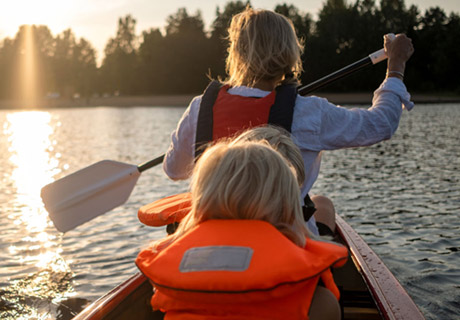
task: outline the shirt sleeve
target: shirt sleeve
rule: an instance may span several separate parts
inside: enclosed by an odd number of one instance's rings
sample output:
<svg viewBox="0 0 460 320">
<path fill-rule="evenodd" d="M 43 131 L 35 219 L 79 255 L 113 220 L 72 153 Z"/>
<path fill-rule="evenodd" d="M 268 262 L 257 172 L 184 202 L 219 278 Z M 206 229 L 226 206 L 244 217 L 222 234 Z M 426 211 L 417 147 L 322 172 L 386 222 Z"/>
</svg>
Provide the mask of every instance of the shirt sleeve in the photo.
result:
<svg viewBox="0 0 460 320">
<path fill-rule="evenodd" d="M 193 99 L 181 118 L 176 128 L 171 135 L 171 143 L 165 155 L 165 158 L 163 162 L 163 169 L 167 176 L 173 180 L 181 180 L 188 179 L 191 175 L 194 165 L 194 154 L 196 130 L 196 125 L 198 117 L 199 107 L 201 100 L 201 96 Z"/>
<path fill-rule="evenodd" d="M 304 147 L 313 151 L 330 150 L 351 147 L 368 146 L 384 140 L 390 139 L 397 129 L 403 109 L 412 110 L 413 104 L 410 100 L 410 96 L 403 82 L 396 78 L 387 78 L 374 93 L 372 106 L 368 109 L 364 108 L 347 108 L 335 105 L 329 102 L 325 99 L 318 98 L 315 102 L 317 119 L 313 124 L 317 127 L 313 129 L 315 136 L 309 141 L 303 141 Z"/>
</svg>

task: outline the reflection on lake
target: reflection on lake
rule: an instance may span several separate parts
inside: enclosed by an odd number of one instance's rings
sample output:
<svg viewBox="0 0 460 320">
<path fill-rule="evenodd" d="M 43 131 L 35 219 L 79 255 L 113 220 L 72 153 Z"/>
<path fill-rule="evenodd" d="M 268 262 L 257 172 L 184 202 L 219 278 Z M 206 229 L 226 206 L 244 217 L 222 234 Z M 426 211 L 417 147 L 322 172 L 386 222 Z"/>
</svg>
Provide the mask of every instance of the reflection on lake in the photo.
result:
<svg viewBox="0 0 460 320">
<path fill-rule="evenodd" d="M 183 112 L 183 108 L 78 108 L 73 109 L 21 112 L 0 110 L 0 177 L 2 185 L 0 196 L 0 319 L 70 319 L 73 313 L 111 289 L 137 271 L 133 261 L 138 251 L 151 240 L 163 237 L 164 229 L 144 227 L 137 221 L 137 208 L 162 196 L 180 192 L 186 188 L 186 182 L 178 183 L 168 180 L 159 166 L 143 172 L 127 203 L 65 234 L 57 232 L 49 219 L 39 196 L 41 187 L 52 181 L 103 159 L 116 160 L 132 164 L 139 164 L 163 154 L 169 143 L 169 136 Z M 458 215 L 460 211 L 460 141 L 460 104 L 444 105 L 419 105 L 410 113 L 405 112 L 400 127 L 393 139 L 368 148 L 350 149 L 325 153 L 320 178 L 313 191 L 330 196 L 341 214 L 368 242 L 395 274 L 428 319 L 454 319 L 460 309 L 459 251 L 460 245 Z"/>
<path fill-rule="evenodd" d="M 6 118 L 7 122 L 4 125 L 4 133 L 7 137 L 9 145 L 8 152 L 10 156 L 9 160 L 13 167 L 10 178 L 16 193 L 16 202 L 21 208 L 19 214 L 16 218 L 12 217 L 15 225 L 23 224 L 29 232 L 39 232 L 40 242 L 46 242 L 44 233 L 47 223 L 47 214 L 44 210 L 39 195 L 39 191 L 42 185 L 53 181 L 54 174 L 53 169 L 57 167 L 58 159 L 50 159 L 48 152 L 53 148 L 49 137 L 53 130 L 49 123 L 51 116 L 48 112 L 24 112 L 8 114 Z"/>
<path fill-rule="evenodd" d="M 51 114 L 47 112 L 19 112 L 6 114 L 3 122 L 2 149 L 2 167 L 3 165 L 2 185 L 7 187 L 2 196 L 1 213 L 2 245 L 2 261 L 7 263 L 1 267 L 1 278 L 8 277 L 8 287 L 2 291 L 2 302 L 7 304 L 5 314 L 13 318 L 20 318 L 26 315 L 40 318 L 42 313 L 47 314 L 61 300 L 74 294 L 69 282 L 71 277 L 70 268 L 61 256 L 61 236 L 53 230 L 40 198 L 40 190 L 43 185 L 53 181 L 53 176 L 59 172 L 58 167 L 59 154 L 52 154 L 53 142 L 49 139 L 54 129 L 50 124 Z M 6 283 L 2 280 L 2 286 Z"/>
</svg>

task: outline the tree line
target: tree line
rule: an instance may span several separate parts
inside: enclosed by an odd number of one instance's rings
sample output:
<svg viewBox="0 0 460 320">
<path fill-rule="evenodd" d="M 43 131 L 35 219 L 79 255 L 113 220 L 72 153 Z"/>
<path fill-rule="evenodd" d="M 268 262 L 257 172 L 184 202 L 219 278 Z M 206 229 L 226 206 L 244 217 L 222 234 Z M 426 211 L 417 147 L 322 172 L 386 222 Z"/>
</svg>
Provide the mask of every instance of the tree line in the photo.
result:
<svg viewBox="0 0 460 320">
<path fill-rule="evenodd" d="M 226 31 L 232 16 L 245 8 L 251 1 L 230 1 L 222 8 L 216 7 L 216 16 L 209 30 L 206 30 L 200 11 L 190 15 L 185 8 L 181 8 L 167 18 L 164 32 L 157 28 L 142 31 L 139 36 L 136 32 L 136 19 L 130 15 L 119 18 L 115 36 L 107 41 L 101 65 L 97 67 L 96 52 L 90 42 L 82 38 L 78 39 L 70 28 L 53 37 L 47 26 L 32 26 L 34 43 L 37 49 L 32 53 L 39 69 L 37 76 L 41 95 L 54 91 L 67 98 L 78 94 L 83 97 L 89 97 L 95 94 L 145 95 L 160 94 L 195 94 L 203 90 L 211 78 L 225 78 Z M 306 84 L 359 59 L 382 47 L 383 35 L 390 32 L 405 33 L 412 38 L 416 51 L 407 66 L 405 81 L 411 91 L 460 93 L 460 82 L 458 78 L 460 59 L 460 17 L 457 12 L 448 14 L 439 7 L 431 7 L 423 13 L 415 6 L 406 7 L 404 0 L 381 0 L 378 4 L 373 0 L 357 0 L 353 4 L 343 0 L 326 0 L 315 21 L 311 15 L 290 4 L 278 4 L 274 10 L 292 19 L 298 35 L 305 43 L 302 83 Z M 17 78 L 17 64 L 25 52 L 24 42 L 27 26 L 21 26 L 14 38 L 4 38 L 0 44 L 0 98 L 14 98 L 13 79 Z M 383 78 L 386 66 L 382 64 L 363 71 L 327 88 L 334 91 L 365 91 L 374 90 Z"/>
</svg>

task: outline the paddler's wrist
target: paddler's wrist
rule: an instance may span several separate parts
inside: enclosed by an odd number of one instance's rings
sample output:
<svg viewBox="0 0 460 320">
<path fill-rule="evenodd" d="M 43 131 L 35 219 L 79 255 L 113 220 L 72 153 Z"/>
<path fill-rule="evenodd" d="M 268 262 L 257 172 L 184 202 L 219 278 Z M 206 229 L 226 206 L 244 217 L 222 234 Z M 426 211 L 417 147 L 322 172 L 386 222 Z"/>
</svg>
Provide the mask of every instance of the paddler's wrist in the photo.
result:
<svg viewBox="0 0 460 320">
<path fill-rule="evenodd" d="M 387 78 L 391 77 L 395 77 L 400 79 L 401 80 L 405 79 L 404 78 L 405 64 L 405 62 L 392 61 L 388 61 L 388 65 L 386 75 Z"/>
<path fill-rule="evenodd" d="M 397 78 L 401 80 L 404 80 L 404 73 L 398 71 L 394 71 L 388 70 L 387 69 L 386 78 L 390 78 L 392 77 Z"/>
</svg>

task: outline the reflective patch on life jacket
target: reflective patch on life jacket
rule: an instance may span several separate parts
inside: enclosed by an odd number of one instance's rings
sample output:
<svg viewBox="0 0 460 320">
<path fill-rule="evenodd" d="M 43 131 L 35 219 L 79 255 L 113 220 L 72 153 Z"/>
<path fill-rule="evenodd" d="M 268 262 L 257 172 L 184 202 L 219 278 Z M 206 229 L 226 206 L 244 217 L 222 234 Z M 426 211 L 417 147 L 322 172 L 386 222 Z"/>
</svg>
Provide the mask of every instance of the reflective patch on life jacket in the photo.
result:
<svg viewBox="0 0 460 320">
<path fill-rule="evenodd" d="M 184 254 L 179 267 L 180 272 L 213 271 L 244 271 L 248 269 L 253 253 L 253 249 L 249 247 L 237 246 L 206 246 L 204 247 L 196 247 L 187 250 Z"/>
</svg>

